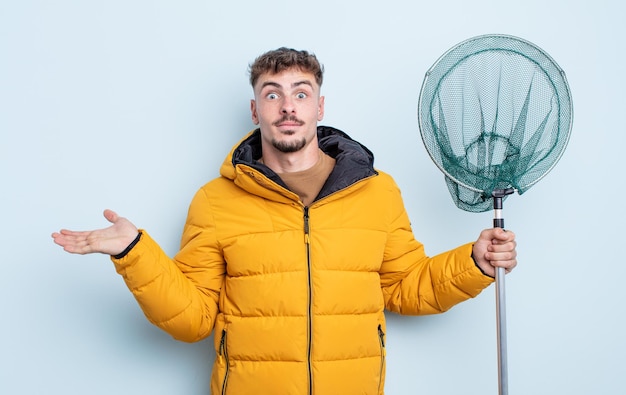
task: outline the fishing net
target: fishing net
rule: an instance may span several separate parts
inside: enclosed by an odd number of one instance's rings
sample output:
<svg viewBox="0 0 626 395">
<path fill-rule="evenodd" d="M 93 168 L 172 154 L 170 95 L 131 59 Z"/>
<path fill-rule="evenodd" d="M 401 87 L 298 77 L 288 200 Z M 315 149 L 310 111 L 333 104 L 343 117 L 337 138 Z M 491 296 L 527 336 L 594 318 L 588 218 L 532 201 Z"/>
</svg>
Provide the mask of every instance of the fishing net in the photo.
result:
<svg viewBox="0 0 626 395">
<path fill-rule="evenodd" d="M 461 209 L 472 212 L 484 212 L 492 207 L 491 196 L 499 191 L 505 191 L 504 198 L 513 191 L 522 194 L 548 173 L 560 158 L 568 142 L 572 119 L 572 106 L 569 88 L 563 71 L 546 53 L 531 43 L 516 37 L 501 35 L 486 35 L 469 39 L 450 49 L 428 70 L 421 89 L 418 111 L 419 122 L 422 139 L 431 158 L 444 174 L 449 191 L 456 205 Z"/>
<path fill-rule="evenodd" d="M 431 158 L 444 174 L 449 191 L 456 205 L 467 212 L 482 212 L 494 208 L 494 227 L 505 228 L 502 216 L 502 201 L 515 191 L 522 194 L 547 174 L 559 160 L 567 144 L 572 124 L 572 104 L 569 88 L 563 71 L 545 52 L 532 44 L 516 37 L 501 35 L 486 35 L 469 39 L 450 49 L 428 70 L 421 89 L 418 110 L 419 124 L 423 142 Z M 499 395 L 508 394 L 507 373 L 504 268 L 498 267 L 495 272 L 498 349 Z"/>
</svg>

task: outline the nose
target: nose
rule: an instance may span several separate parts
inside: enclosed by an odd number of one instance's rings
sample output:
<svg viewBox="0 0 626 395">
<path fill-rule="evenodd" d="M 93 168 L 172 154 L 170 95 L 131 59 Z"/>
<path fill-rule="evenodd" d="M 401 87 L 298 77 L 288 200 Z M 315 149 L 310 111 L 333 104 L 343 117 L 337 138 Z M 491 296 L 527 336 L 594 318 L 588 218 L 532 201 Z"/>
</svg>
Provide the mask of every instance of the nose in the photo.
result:
<svg viewBox="0 0 626 395">
<path fill-rule="evenodd" d="M 286 97 L 285 99 L 284 97 L 281 107 L 281 113 L 286 114 L 294 113 L 295 111 L 295 107 L 293 102 L 290 98 Z"/>
</svg>

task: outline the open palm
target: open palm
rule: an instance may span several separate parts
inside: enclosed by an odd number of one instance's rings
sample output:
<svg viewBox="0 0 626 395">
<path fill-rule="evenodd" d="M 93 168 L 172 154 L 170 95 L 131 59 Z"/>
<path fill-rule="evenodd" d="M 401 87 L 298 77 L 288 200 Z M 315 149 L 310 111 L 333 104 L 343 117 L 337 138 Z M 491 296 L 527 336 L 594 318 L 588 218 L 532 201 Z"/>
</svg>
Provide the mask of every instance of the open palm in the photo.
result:
<svg viewBox="0 0 626 395">
<path fill-rule="evenodd" d="M 112 210 L 104 210 L 104 217 L 113 224 L 106 228 L 89 231 L 74 231 L 63 229 L 52 234 L 54 242 L 62 247 L 66 251 L 70 253 L 80 254 L 99 253 L 114 255 L 120 254 L 137 237 L 138 229 L 127 219 L 120 216 Z"/>
</svg>

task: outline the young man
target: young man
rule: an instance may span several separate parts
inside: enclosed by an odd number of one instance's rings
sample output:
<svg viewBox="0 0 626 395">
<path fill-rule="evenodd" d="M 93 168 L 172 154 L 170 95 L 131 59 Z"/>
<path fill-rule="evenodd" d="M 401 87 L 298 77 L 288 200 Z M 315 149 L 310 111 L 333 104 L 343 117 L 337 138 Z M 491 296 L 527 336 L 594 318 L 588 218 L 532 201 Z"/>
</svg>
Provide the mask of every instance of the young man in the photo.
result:
<svg viewBox="0 0 626 395">
<path fill-rule="evenodd" d="M 324 73 L 314 54 L 283 48 L 261 55 L 250 67 L 250 81 L 255 93 L 251 105 L 252 120 L 260 127 L 247 135 L 230 152 L 220 169 L 221 176 L 202 187 L 191 202 L 179 253 L 171 260 L 148 234 L 108 209 L 104 214 L 112 227 L 88 232 L 61 231 L 53 234 L 54 241 L 69 252 L 83 254 L 96 252 L 109 254 L 149 320 L 177 339 L 190 342 L 201 340 L 214 332 L 216 358 L 211 383 L 212 394 L 383 394 L 385 371 L 385 309 L 402 314 L 429 314 L 442 312 L 479 293 L 493 281 L 495 266 L 510 270 L 516 266 L 515 234 L 498 229 L 485 229 L 475 241 L 434 257 L 425 256 L 423 245 L 415 241 L 399 190 L 391 177 L 373 167 L 373 155 L 368 149 L 337 129 L 317 125 L 324 115 L 324 98 L 320 93 Z"/>
</svg>

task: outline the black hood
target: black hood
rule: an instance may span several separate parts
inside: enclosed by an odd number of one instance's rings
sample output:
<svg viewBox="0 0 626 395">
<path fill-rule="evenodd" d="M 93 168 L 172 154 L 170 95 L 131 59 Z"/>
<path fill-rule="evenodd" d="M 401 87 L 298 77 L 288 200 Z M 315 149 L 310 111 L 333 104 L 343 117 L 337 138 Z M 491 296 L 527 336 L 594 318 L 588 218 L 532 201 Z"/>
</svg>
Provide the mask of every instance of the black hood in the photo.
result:
<svg viewBox="0 0 626 395">
<path fill-rule="evenodd" d="M 336 160 L 335 168 L 334 168 L 316 200 L 349 186 L 360 180 L 377 174 L 373 166 L 374 162 L 373 153 L 366 147 L 343 132 L 335 128 L 326 126 L 318 126 L 317 131 L 318 143 L 321 150 Z M 266 166 L 258 162 L 262 155 L 260 129 L 257 129 L 234 150 L 232 158 L 233 167 L 240 164 L 252 167 L 261 172 L 273 181 L 286 188 L 287 187 L 277 174 Z"/>
</svg>

